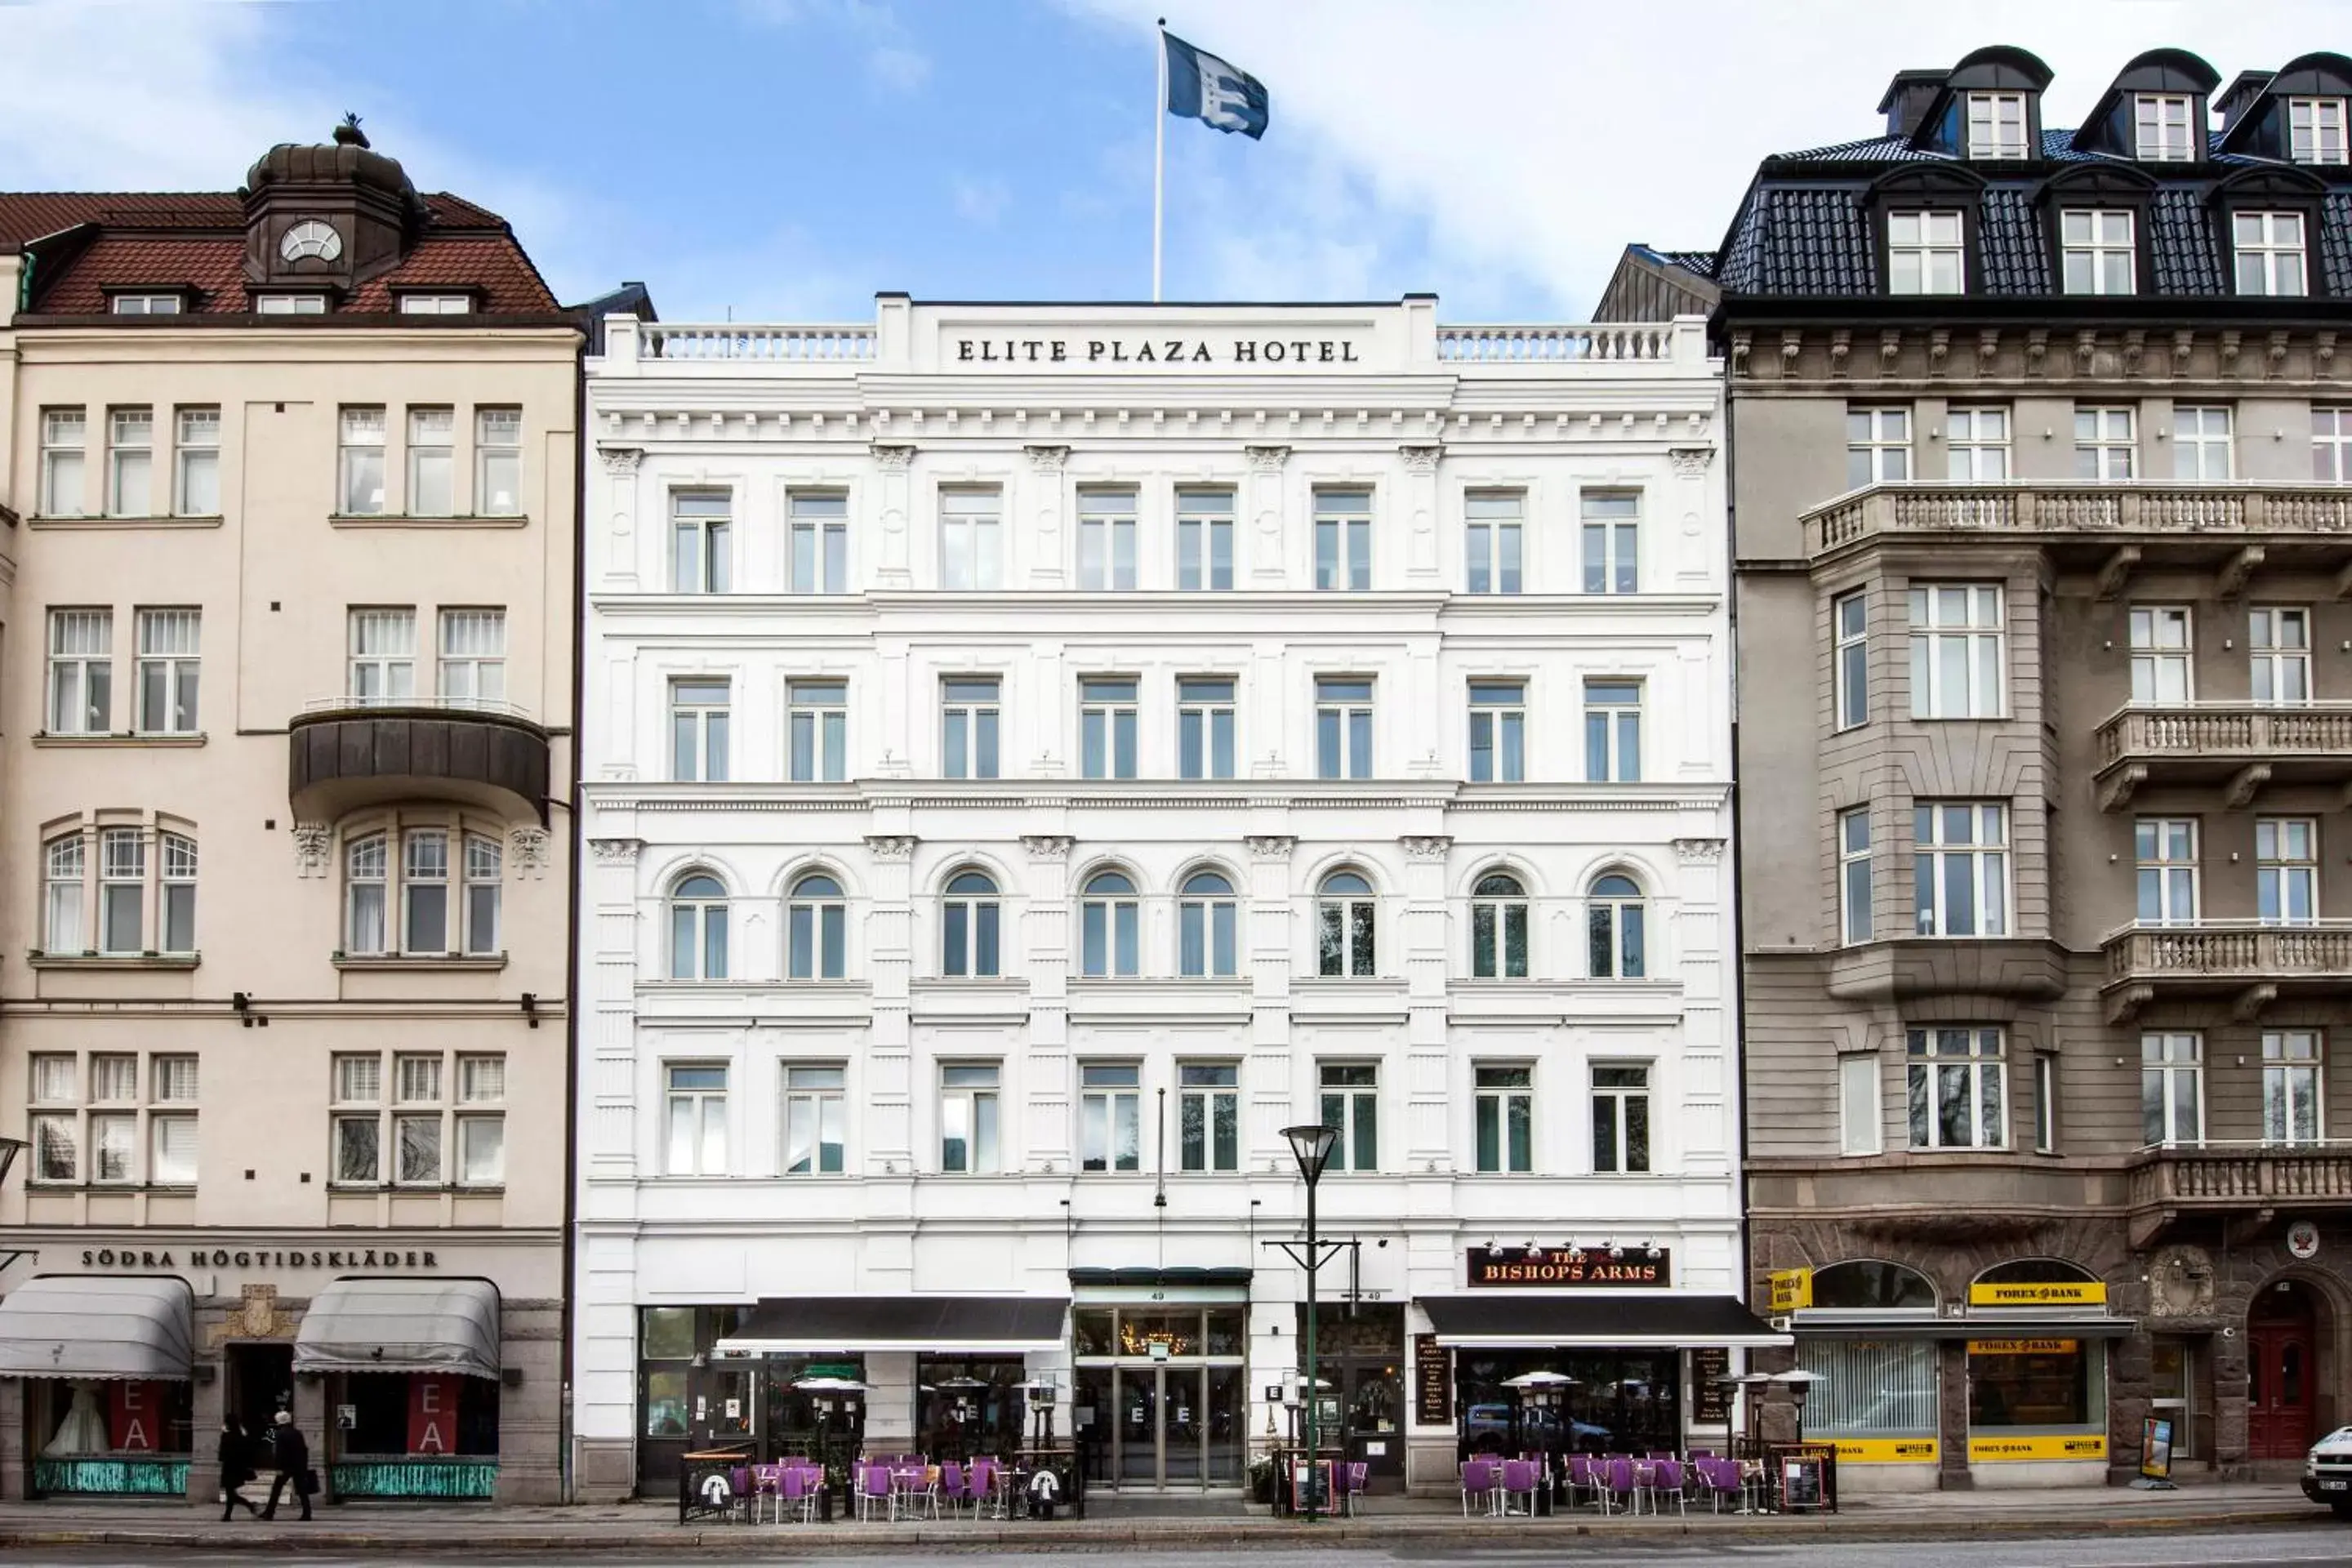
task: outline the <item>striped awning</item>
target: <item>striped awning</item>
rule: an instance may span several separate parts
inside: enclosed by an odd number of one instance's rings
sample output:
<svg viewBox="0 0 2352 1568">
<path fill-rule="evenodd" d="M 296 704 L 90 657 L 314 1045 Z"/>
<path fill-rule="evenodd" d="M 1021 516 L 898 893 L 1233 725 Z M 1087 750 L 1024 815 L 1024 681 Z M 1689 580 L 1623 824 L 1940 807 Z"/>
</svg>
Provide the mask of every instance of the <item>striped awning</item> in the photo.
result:
<svg viewBox="0 0 2352 1568">
<path fill-rule="evenodd" d="M 190 1378 L 193 1357 L 192 1290 L 185 1280 L 166 1277 L 68 1276 L 36 1277 L 0 1300 L 0 1376 L 138 1380 L 184 1380 Z"/>
</svg>

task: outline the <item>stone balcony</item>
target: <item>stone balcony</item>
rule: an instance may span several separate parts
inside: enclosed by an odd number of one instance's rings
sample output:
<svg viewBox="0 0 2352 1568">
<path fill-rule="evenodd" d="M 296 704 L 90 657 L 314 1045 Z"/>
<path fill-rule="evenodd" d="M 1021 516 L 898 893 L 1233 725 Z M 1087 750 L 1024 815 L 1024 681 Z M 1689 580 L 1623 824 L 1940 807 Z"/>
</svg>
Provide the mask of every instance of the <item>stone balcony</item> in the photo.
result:
<svg viewBox="0 0 2352 1568">
<path fill-rule="evenodd" d="M 406 699 L 395 702 L 345 697 L 315 701 L 289 725 L 289 803 L 299 819 L 331 822 L 353 810 L 402 801 L 453 801 L 477 805 L 509 820 L 546 822 L 551 766 L 549 734 L 509 704 Z"/>
<path fill-rule="evenodd" d="M 2257 704 L 2247 700 L 2124 708 L 2100 725 L 2096 734 L 2098 799 L 2103 811 L 2121 810 L 2142 785 L 2220 785 L 2226 807 L 2242 810 L 2268 784 L 2342 784 L 2352 781 L 2352 703 Z"/>
<path fill-rule="evenodd" d="M 2110 1024 L 2127 1025 L 2146 1005 L 2161 997 L 2226 997 L 2236 1019 L 2250 1020 L 2284 994 L 2309 999 L 2340 994 L 2352 976 L 2352 919 L 2281 925 L 2242 921 L 2210 921 L 2172 925 L 2131 925 L 2109 935 L 2103 943 L 2108 969 L 2104 993 Z"/>
<path fill-rule="evenodd" d="M 2300 1144 L 2204 1143 L 2153 1147 L 2140 1152 L 2128 1169 L 2128 1203 L 2134 1247 L 2145 1247 L 2176 1219 L 2191 1213 L 2225 1213 L 2250 1235 L 2268 1226 L 2284 1212 L 2313 1212 L 2352 1205 L 2352 1142 L 2325 1141 Z"/>
<path fill-rule="evenodd" d="M 1878 485 L 1843 494 L 1803 515 L 1808 552 L 1815 558 L 1885 539 L 1938 544 L 1975 541 L 2055 546 L 2078 554 L 2099 570 L 2102 595 L 2113 594 L 2138 563 L 2210 566 L 2225 584 L 2261 565 L 2339 568 L 2352 558 L 2352 486 L 2234 482 L 2032 480 L 2000 482 L 1906 482 Z"/>
</svg>

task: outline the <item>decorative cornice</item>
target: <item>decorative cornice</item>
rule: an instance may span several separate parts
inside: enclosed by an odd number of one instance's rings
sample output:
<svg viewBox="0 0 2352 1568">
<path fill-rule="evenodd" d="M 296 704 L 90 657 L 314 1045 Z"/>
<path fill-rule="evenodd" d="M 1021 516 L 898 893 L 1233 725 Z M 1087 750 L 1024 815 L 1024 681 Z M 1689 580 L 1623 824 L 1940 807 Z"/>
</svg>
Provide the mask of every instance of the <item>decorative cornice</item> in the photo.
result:
<svg viewBox="0 0 2352 1568">
<path fill-rule="evenodd" d="M 645 843 L 638 838 L 591 838 L 588 842 L 593 857 L 601 866 L 629 867 L 635 865 Z"/>
<path fill-rule="evenodd" d="M 1434 474 L 1444 450 L 1441 445 L 1407 445 L 1400 447 L 1399 451 L 1409 474 L 1418 477 L 1427 477 Z"/>
<path fill-rule="evenodd" d="M 1398 841 L 1408 860 L 1421 862 L 1444 861 L 1454 842 L 1451 837 L 1440 835 L 1403 836 Z"/>
<path fill-rule="evenodd" d="M 912 443 L 877 442 L 871 445 L 870 449 L 881 471 L 886 475 L 892 474 L 903 475 L 908 472 L 917 449 Z"/>
<path fill-rule="evenodd" d="M 1252 473 L 1263 476 L 1277 475 L 1282 471 L 1291 449 L 1288 446 L 1272 445 L 1254 445 L 1244 447 L 1244 454 Z"/>
<path fill-rule="evenodd" d="M 1703 478 L 1711 464 L 1714 454 L 1713 447 L 1675 447 L 1669 449 L 1668 455 L 1673 472 L 1677 479 L 1691 479 Z"/>
<path fill-rule="evenodd" d="M 1024 449 L 1034 471 L 1043 476 L 1057 476 L 1063 472 L 1071 452 L 1071 447 L 1066 445 L 1044 444 L 1026 445 Z"/>
<path fill-rule="evenodd" d="M 909 862 L 919 840 L 915 835 L 867 835 L 864 840 L 869 853 L 875 860 L 882 862 Z"/>
<path fill-rule="evenodd" d="M 645 453 L 641 447 L 615 447 L 599 448 L 599 455 L 606 473 L 614 479 L 625 479 L 632 477 L 637 472 Z"/>
<path fill-rule="evenodd" d="M 1673 847 L 1681 864 L 1687 866 L 1717 864 L 1721 859 L 1725 847 L 1725 839 L 1714 837 L 1685 837 L 1673 840 Z"/>
<path fill-rule="evenodd" d="M 1285 835 L 1257 835 L 1244 837 L 1244 847 L 1254 860 L 1265 862 L 1286 861 L 1295 848 L 1297 842 L 1296 837 Z"/>
<path fill-rule="evenodd" d="M 1075 840 L 1072 837 L 1061 835 L 1023 835 L 1021 841 L 1030 858 L 1034 861 L 1055 863 L 1066 861 L 1074 847 Z"/>
</svg>

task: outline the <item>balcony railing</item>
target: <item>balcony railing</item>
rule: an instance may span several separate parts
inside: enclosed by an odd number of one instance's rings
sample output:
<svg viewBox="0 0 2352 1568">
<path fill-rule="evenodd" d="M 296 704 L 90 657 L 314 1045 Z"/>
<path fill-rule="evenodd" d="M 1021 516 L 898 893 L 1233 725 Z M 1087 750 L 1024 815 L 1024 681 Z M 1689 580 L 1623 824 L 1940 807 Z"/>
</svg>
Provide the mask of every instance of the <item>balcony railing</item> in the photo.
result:
<svg viewBox="0 0 2352 1568">
<path fill-rule="evenodd" d="M 740 360 L 782 362 L 873 361 L 877 355 L 877 331 L 871 325 L 829 324 L 801 326 L 762 326 L 727 324 L 681 324 L 649 322 L 638 328 L 644 358 L 672 360 Z"/>
<path fill-rule="evenodd" d="M 2352 978 L 2352 920 L 2330 920 L 2288 926 L 2244 921 L 2207 921 L 2183 925 L 2134 925 L 2110 935 L 2105 943 L 2110 982 L 2180 980 L 2260 981 Z"/>
<path fill-rule="evenodd" d="M 1674 357 L 1675 329 L 1665 324 L 1441 326 L 1437 328 L 1437 355 L 1442 362 L 1487 364 L 1594 361 L 1670 362 Z"/>
<path fill-rule="evenodd" d="M 349 694 L 307 700 L 302 710 L 305 714 L 361 711 L 375 710 L 437 710 L 464 714 L 484 714 L 530 721 L 530 713 L 519 704 L 500 700 L 439 695 L 394 697 Z"/>
<path fill-rule="evenodd" d="M 2129 1197 L 2132 1207 L 2197 1205 L 2218 1206 L 2352 1201 L 2352 1142 L 2331 1141 L 2299 1144 L 2216 1143 L 2154 1147 L 2144 1151 L 2130 1173 Z"/>
<path fill-rule="evenodd" d="M 2033 480 L 2001 483 L 1915 482 L 1880 485 L 1848 493 L 1803 515 L 1809 548 L 1816 555 L 1875 535 L 1913 533 L 2041 535 L 2051 534 L 2199 536 L 2341 535 L 2352 544 L 2352 486 Z"/>
</svg>

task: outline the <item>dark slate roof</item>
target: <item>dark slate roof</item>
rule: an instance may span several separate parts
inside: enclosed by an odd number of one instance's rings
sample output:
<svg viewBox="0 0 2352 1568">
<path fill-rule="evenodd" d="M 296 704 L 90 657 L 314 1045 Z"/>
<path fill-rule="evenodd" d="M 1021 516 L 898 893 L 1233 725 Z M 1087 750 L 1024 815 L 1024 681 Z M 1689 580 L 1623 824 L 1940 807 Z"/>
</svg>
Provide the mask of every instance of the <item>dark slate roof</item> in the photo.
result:
<svg viewBox="0 0 2352 1568">
<path fill-rule="evenodd" d="M 1709 279 L 1714 277 L 1717 257 L 1713 251 L 1664 250 L 1652 252 L 1667 264 Z"/>
<path fill-rule="evenodd" d="M 2318 238 L 2319 266 L 2323 285 L 2331 294 L 2340 297 L 2352 294 L 2352 192 L 2338 190 L 2330 193 L 2323 201 Z"/>
<path fill-rule="evenodd" d="M 1996 187 L 1986 190 L 1981 209 L 1980 261 L 1987 292 L 2001 294 L 2038 294 L 2051 291 L 2050 265 L 2028 193 L 2021 188 Z"/>
<path fill-rule="evenodd" d="M 2221 294 L 2228 291 L 2209 208 L 2200 189 L 2177 187 L 2158 191 L 2149 207 L 2154 289 L 2160 294 Z"/>
<path fill-rule="evenodd" d="M 1801 186 L 1763 187 L 1751 192 L 1718 265 L 1716 277 L 1725 289 L 1735 292 L 1821 295 L 1871 293 L 1876 289 L 1874 247 L 1859 206 L 1859 190 Z"/>
</svg>

